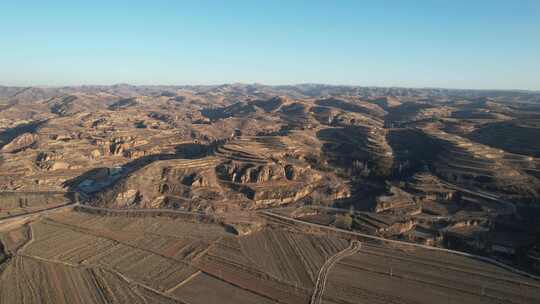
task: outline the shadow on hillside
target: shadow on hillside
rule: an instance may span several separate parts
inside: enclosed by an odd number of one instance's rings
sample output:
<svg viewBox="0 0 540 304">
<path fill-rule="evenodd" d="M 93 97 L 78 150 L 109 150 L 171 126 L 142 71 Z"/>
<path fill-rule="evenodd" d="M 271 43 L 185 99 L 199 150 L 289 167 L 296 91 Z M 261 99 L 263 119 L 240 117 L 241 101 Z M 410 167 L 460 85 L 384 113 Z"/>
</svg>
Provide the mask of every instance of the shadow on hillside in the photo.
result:
<svg viewBox="0 0 540 304">
<path fill-rule="evenodd" d="M 359 148 L 350 140 L 353 136 L 354 129 L 342 128 L 329 128 L 318 131 L 316 135 L 319 140 L 324 141 L 321 151 L 326 161 L 335 172 L 336 168 L 342 175 L 349 175 L 344 173 L 351 168 L 353 159 Z"/>
<path fill-rule="evenodd" d="M 46 119 L 42 121 L 32 122 L 30 123 L 19 125 L 13 128 L 10 128 L 4 131 L 0 132 L 0 149 L 1 149 L 10 142 L 18 136 L 25 133 L 35 133 L 37 129 L 45 123 L 46 123 Z"/>
</svg>

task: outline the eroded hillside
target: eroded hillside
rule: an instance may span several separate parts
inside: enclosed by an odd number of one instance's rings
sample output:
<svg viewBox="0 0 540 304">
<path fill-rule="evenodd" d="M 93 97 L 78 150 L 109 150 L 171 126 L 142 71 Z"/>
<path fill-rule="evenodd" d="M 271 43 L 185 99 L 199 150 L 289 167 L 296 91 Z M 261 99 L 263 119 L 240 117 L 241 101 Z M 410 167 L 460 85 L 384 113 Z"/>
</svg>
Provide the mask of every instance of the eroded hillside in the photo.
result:
<svg viewBox="0 0 540 304">
<path fill-rule="evenodd" d="M 241 216 L 244 212 L 290 206 L 291 216 L 331 226 L 393 238 L 499 256 L 512 260 L 528 256 L 538 242 L 539 231 L 540 165 L 537 130 L 540 119 L 539 94 L 519 92 L 343 87 L 309 85 L 272 87 L 259 85 L 189 86 L 179 87 L 165 86 L 145 87 L 119 85 L 110 87 L 24 88 L 0 88 L 0 188 L 3 199 L 0 214 L 6 217 L 60 207 L 75 202 L 96 207 L 119 209 L 164 209 Z M 47 200 L 35 200 L 35 194 L 46 193 Z M 521 242 L 513 242 L 517 234 Z"/>
</svg>

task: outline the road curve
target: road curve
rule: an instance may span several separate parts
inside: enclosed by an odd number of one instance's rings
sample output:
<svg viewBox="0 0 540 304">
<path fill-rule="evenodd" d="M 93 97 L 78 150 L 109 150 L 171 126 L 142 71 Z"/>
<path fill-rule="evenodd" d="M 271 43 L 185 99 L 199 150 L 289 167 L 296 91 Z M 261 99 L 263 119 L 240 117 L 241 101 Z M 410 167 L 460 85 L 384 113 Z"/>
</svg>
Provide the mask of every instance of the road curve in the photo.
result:
<svg viewBox="0 0 540 304">
<path fill-rule="evenodd" d="M 510 271 L 530 278 L 535 280 L 540 281 L 540 277 L 518 269 L 488 257 L 468 253 L 454 250 L 447 249 L 425 245 L 402 241 L 383 238 L 363 233 L 345 230 L 339 228 L 327 226 L 300 220 L 293 218 L 281 215 L 265 210 L 259 212 L 260 214 L 290 222 L 303 225 L 335 232 L 354 237 L 359 237 L 366 239 L 381 241 L 387 243 L 399 244 L 414 247 L 422 248 L 435 251 L 446 252 L 452 254 L 459 255 L 472 258 L 493 264 Z"/>
<path fill-rule="evenodd" d="M 337 253 L 329 258 L 322 266 L 319 272 L 311 299 L 310 304 L 318 304 L 322 303 L 323 296 L 327 281 L 328 275 L 332 267 L 340 260 L 355 253 L 359 250 L 361 244 L 358 240 L 353 240 L 348 247 Z"/>
</svg>

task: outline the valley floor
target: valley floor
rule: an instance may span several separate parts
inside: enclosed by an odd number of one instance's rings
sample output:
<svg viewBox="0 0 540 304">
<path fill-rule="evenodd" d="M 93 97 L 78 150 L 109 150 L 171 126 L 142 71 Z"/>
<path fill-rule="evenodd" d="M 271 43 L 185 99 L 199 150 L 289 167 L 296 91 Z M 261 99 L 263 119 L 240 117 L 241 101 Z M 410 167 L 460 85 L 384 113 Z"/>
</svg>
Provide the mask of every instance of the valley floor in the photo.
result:
<svg viewBox="0 0 540 304">
<path fill-rule="evenodd" d="M 0 303 L 292 303 L 535 303 L 540 301 L 540 282 L 488 263 L 465 257 L 411 246 L 381 245 L 351 240 L 321 232 L 269 222 L 258 231 L 241 236 L 230 233 L 222 224 L 198 222 L 194 220 L 151 215 L 141 216 L 122 214 L 97 215 L 79 211 L 63 211 L 1 224 L 0 231 L 4 259 L 0 267 Z"/>
</svg>

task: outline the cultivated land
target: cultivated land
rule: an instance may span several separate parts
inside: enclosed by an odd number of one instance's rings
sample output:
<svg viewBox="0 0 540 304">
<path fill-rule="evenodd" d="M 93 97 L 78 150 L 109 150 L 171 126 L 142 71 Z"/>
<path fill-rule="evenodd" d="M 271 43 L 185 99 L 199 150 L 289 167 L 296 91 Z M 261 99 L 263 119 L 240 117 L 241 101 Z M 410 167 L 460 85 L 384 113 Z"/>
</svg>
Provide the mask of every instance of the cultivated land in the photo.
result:
<svg viewBox="0 0 540 304">
<path fill-rule="evenodd" d="M 430 303 L 443 299 L 451 303 L 534 303 L 540 300 L 540 282 L 492 264 L 446 252 L 435 251 L 404 244 L 380 244 L 367 240 L 356 240 L 322 230 L 316 231 L 303 224 L 281 224 L 272 220 L 263 230 L 242 236 L 232 234 L 221 224 L 199 222 L 183 218 L 137 214 L 108 215 L 87 213 L 83 211 L 63 211 L 41 217 L 31 222 L 9 227 L 0 233 L 7 259 L 2 265 L 0 284 L 0 299 L 2 303 L 266 303 Z"/>
<path fill-rule="evenodd" d="M 540 153 L 537 139 L 540 128 L 540 96 L 537 92 L 349 87 L 317 85 L 271 86 L 238 84 L 218 86 L 97 86 L 50 88 L 0 88 L 0 303 L 445 303 L 540 303 L 540 255 Z"/>
</svg>

